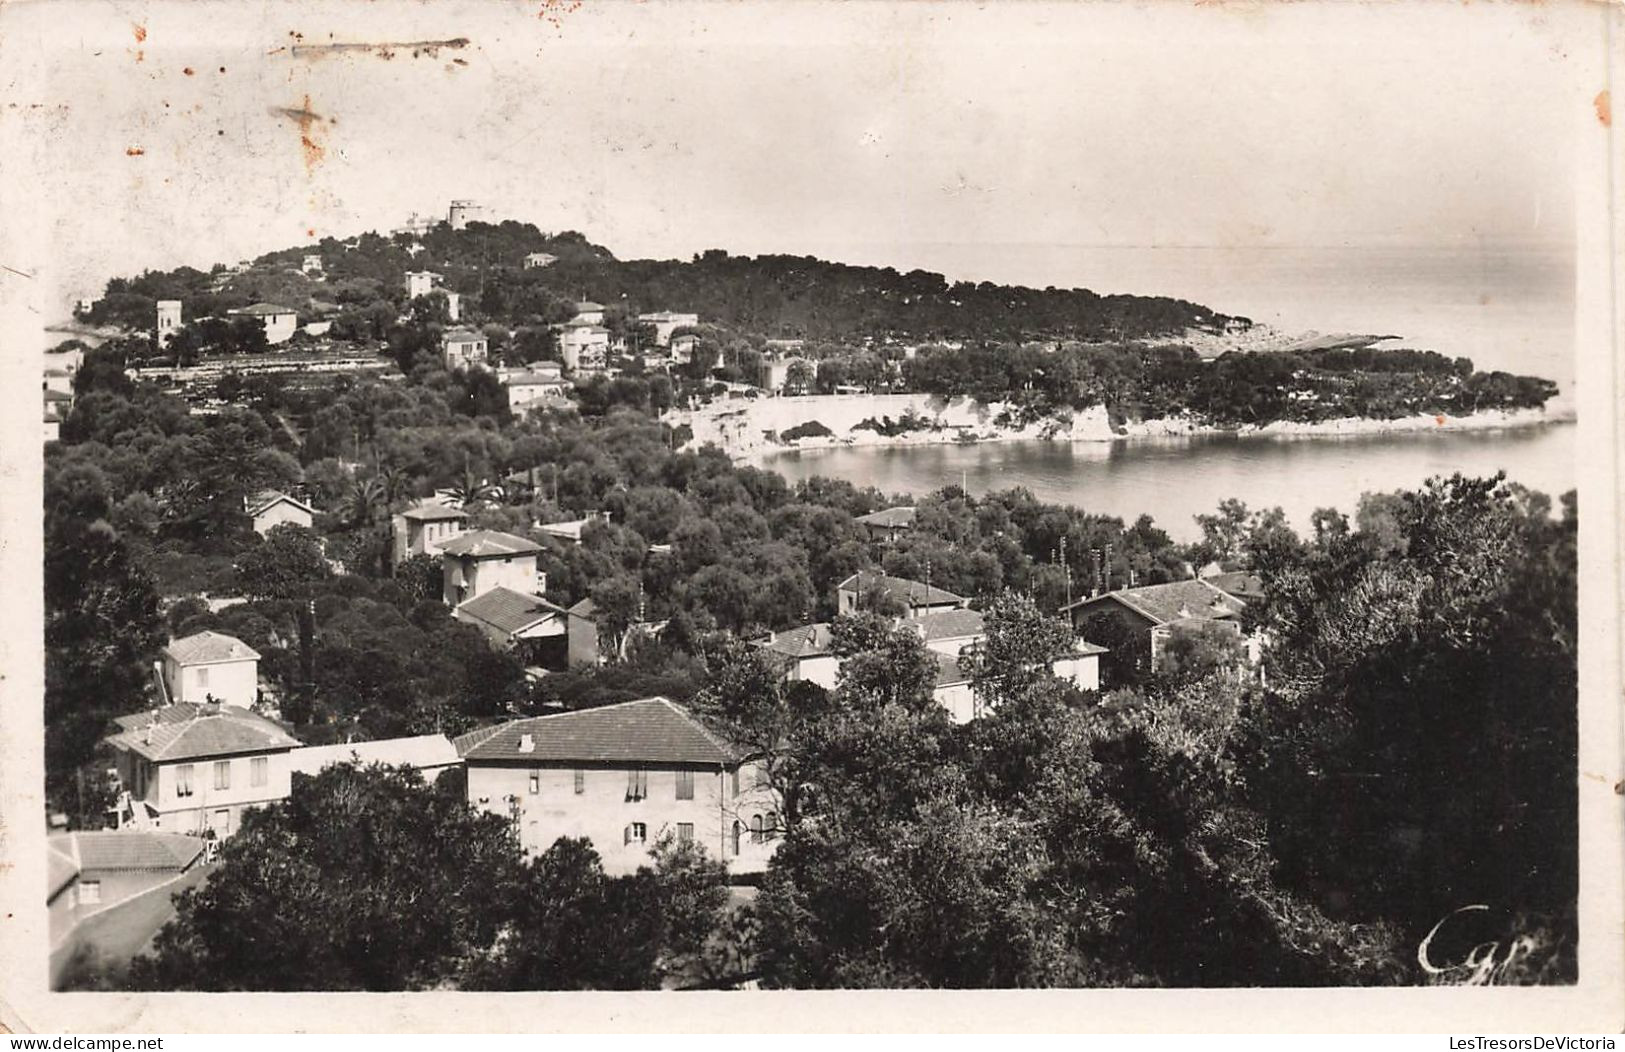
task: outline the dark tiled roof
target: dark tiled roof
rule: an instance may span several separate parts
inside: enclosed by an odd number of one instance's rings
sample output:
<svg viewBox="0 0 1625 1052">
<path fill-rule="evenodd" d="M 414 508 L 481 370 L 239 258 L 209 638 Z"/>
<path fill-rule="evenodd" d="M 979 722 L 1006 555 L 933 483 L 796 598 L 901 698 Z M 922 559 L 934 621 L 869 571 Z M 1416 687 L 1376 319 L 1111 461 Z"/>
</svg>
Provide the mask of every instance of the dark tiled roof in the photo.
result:
<svg viewBox="0 0 1625 1052">
<path fill-rule="evenodd" d="M 913 620 L 923 631 L 923 638 L 928 641 L 981 635 L 985 634 L 985 620 L 981 613 L 967 609 L 955 609 L 924 614 Z"/>
<path fill-rule="evenodd" d="M 206 630 L 174 641 L 164 648 L 164 652 L 183 665 L 198 664 L 247 659 L 258 659 L 261 655 L 233 636 Z"/>
<path fill-rule="evenodd" d="M 1261 599 L 1264 594 L 1262 579 L 1256 575 L 1241 571 L 1232 571 L 1214 575 L 1203 579 L 1208 583 L 1239 600 Z"/>
<path fill-rule="evenodd" d="M 1071 610 L 1114 599 L 1158 624 L 1189 618 L 1221 619 L 1237 616 L 1243 608 L 1243 603 L 1203 580 L 1189 580 L 1119 590 L 1076 602 L 1063 609 Z"/>
<path fill-rule="evenodd" d="M 113 722 L 124 730 L 141 729 L 155 722 L 160 725 L 179 724 L 199 717 L 209 711 L 205 705 L 191 702 L 176 702 L 157 708 L 115 717 Z M 285 729 L 273 721 L 238 707 L 226 706 L 229 711 L 246 715 L 280 729 Z"/>
<path fill-rule="evenodd" d="M 463 510 L 445 505 L 433 500 L 429 500 L 407 509 L 401 513 L 405 519 L 420 521 L 460 520 L 468 518 Z"/>
<path fill-rule="evenodd" d="M 169 833 L 103 830 L 99 831 L 81 831 L 68 834 L 81 873 L 119 871 L 180 871 L 189 867 L 203 851 L 205 846 L 203 838 Z"/>
<path fill-rule="evenodd" d="M 499 585 L 459 605 L 456 612 L 473 617 L 511 635 L 527 628 L 546 618 L 568 614 L 563 609 L 539 597 L 518 592 Z"/>
<path fill-rule="evenodd" d="M 481 557 L 486 556 L 532 554 L 542 550 L 538 544 L 525 538 L 504 532 L 487 530 L 474 530 L 459 535 L 436 546 L 441 552 L 452 555 Z"/>
<path fill-rule="evenodd" d="M 682 708 L 665 698 L 655 697 L 585 710 L 513 721 L 475 731 L 456 739 L 458 750 L 466 762 L 497 761 L 572 763 L 727 765 L 732 762 L 731 751 Z M 532 747 L 528 752 L 521 749 L 527 736 Z"/>
<path fill-rule="evenodd" d="M 191 718 L 166 722 L 161 716 L 157 721 L 124 730 L 107 738 L 114 747 L 127 749 L 156 762 L 171 762 L 258 752 L 285 751 L 301 744 L 275 723 L 238 707 L 228 706 L 196 706 Z"/>
<path fill-rule="evenodd" d="M 856 521 L 864 524 L 890 528 L 903 528 L 912 527 L 915 522 L 917 509 L 913 506 L 900 506 L 884 509 L 858 517 Z"/>
<path fill-rule="evenodd" d="M 773 653 L 796 659 L 825 655 L 829 653 L 832 639 L 829 623 L 816 623 L 779 632 L 767 639 L 755 641 L 755 645 Z"/>
<path fill-rule="evenodd" d="M 932 605 L 959 604 L 966 602 L 964 598 L 937 587 L 906 579 L 868 571 L 861 571 L 840 582 L 838 588 L 842 590 L 852 590 L 864 592 L 878 589 L 907 604 L 919 605 L 926 604 Z"/>
<path fill-rule="evenodd" d="M 488 338 L 482 333 L 467 329 L 455 329 L 446 332 L 443 336 L 443 344 L 471 342 L 485 342 Z"/>
</svg>

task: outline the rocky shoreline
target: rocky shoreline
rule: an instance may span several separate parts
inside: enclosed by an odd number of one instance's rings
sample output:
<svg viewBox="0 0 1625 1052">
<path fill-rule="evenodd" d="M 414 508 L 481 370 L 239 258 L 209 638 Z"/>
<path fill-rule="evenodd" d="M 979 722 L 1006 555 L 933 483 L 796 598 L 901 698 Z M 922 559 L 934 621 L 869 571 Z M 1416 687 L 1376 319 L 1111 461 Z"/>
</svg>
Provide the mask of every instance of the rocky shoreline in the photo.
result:
<svg viewBox="0 0 1625 1052">
<path fill-rule="evenodd" d="M 1238 437 L 1319 438 L 1384 434 L 1499 430 L 1573 421 L 1572 415 L 1542 409 L 1485 411 L 1467 416 L 1419 415 L 1392 419 L 1340 418 L 1309 423 L 1278 421 L 1259 427 L 1218 427 L 1186 418 L 1157 419 L 1112 426 L 1104 407 L 1099 406 L 1017 427 L 997 422 L 1007 408 L 1000 403 L 982 404 L 966 399 L 942 400 L 923 395 L 815 395 L 714 403 L 693 411 L 672 411 L 663 419 L 675 426 L 688 426 L 694 432 L 684 448 L 715 445 L 733 458 L 823 449 L 982 443 L 1016 441 L 1109 442 L 1149 438 L 1233 435 Z M 786 440 L 781 434 L 816 423 L 824 432 Z"/>
</svg>

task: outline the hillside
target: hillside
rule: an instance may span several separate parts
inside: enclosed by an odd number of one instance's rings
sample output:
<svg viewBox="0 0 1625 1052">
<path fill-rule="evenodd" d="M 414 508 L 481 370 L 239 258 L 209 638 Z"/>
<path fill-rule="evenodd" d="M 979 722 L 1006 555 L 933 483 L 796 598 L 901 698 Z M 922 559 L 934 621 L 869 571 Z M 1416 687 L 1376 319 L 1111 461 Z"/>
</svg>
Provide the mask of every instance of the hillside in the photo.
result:
<svg viewBox="0 0 1625 1052">
<path fill-rule="evenodd" d="M 1122 339 L 1177 335 L 1192 327 L 1219 331 L 1231 319 L 1198 305 L 1170 298 L 1104 295 L 1087 290 L 1036 289 L 987 283 L 949 283 L 941 274 L 839 264 L 802 256 L 736 256 L 714 249 L 689 260 L 622 260 L 577 233 L 544 234 L 531 224 L 505 221 L 494 224 L 473 222 L 458 232 L 443 223 L 420 236 L 367 234 L 341 242 L 332 238 L 272 252 L 234 268 L 216 262 L 208 272 L 188 267 L 112 280 L 87 316 L 92 322 L 148 329 L 158 299 L 181 299 L 188 321 L 263 300 L 295 308 L 305 319 L 351 315 L 354 322 L 382 315 L 373 308 L 399 306 L 406 271 L 428 269 L 443 274 L 445 286 L 463 294 L 472 321 L 530 325 L 568 318 L 570 303 L 581 298 L 642 311 L 683 310 L 742 334 L 835 341 L 888 336 L 915 340 L 1044 336 L 1078 339 Z M 299 271 L 305 255 L 320 255 L 324 277 L 308 277 Z M 526 270 L 522 261 L 531 252 L 557 256 L 550 266 Z"/>
</svg>

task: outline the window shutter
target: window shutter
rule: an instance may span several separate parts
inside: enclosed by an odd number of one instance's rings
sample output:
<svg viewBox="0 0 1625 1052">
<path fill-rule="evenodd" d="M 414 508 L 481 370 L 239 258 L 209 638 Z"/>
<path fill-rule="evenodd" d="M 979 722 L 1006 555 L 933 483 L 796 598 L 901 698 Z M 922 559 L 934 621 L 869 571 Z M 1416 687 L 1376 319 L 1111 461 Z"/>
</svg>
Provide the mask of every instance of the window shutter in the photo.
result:
<svg viewBox="0 0 1625 1052">
<path fill-rule="evenodd" d="M 623 838 L 623 846 L 631 844 L 632 838 L 632 825 L 628 824 L 625 828 Z"/>
</svg>

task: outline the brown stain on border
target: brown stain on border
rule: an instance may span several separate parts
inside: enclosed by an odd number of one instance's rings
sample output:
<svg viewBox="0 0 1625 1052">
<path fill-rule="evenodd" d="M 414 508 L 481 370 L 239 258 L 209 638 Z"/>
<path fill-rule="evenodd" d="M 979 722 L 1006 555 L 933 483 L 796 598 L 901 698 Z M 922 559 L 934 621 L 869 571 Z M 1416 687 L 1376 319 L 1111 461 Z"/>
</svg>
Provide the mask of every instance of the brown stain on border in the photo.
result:
<svg viewBox="0 0 1625 1052">
<path fill-rule="evenodd" d="M 1605 88 L 1594 97 L 1593 104 L 1597 119 L 1602 126 L 1611 127 L 1611 92 Z"/>
<path fill-rule="evenodd" d="M 470 39 L 463 37 L 440 40 L 371 43 L 347 42 L 320 44 L 295 43 L 287 49 L 293 58 L 317 59 L 346 54 L 370 54 L 386 60 L 393 59 L 397 53 L 405 52 L 414 58 L 424 57 L 436 58 L 442 49 L 458 50 L 469 46 Z"/>
<path fill-rule="evenodd" d="M 312 110 L 310 97 L 307 93 L 303 98 L 302 105 L 298 107 L 273 107 L 271 111 L 273 115 L 292 119 L 298 127 L 304 162 L 308 175 L 325 157 L 325 148 L 318 139 L 315 128 L 322 123 L 332 123 Z"/>
</svg>

